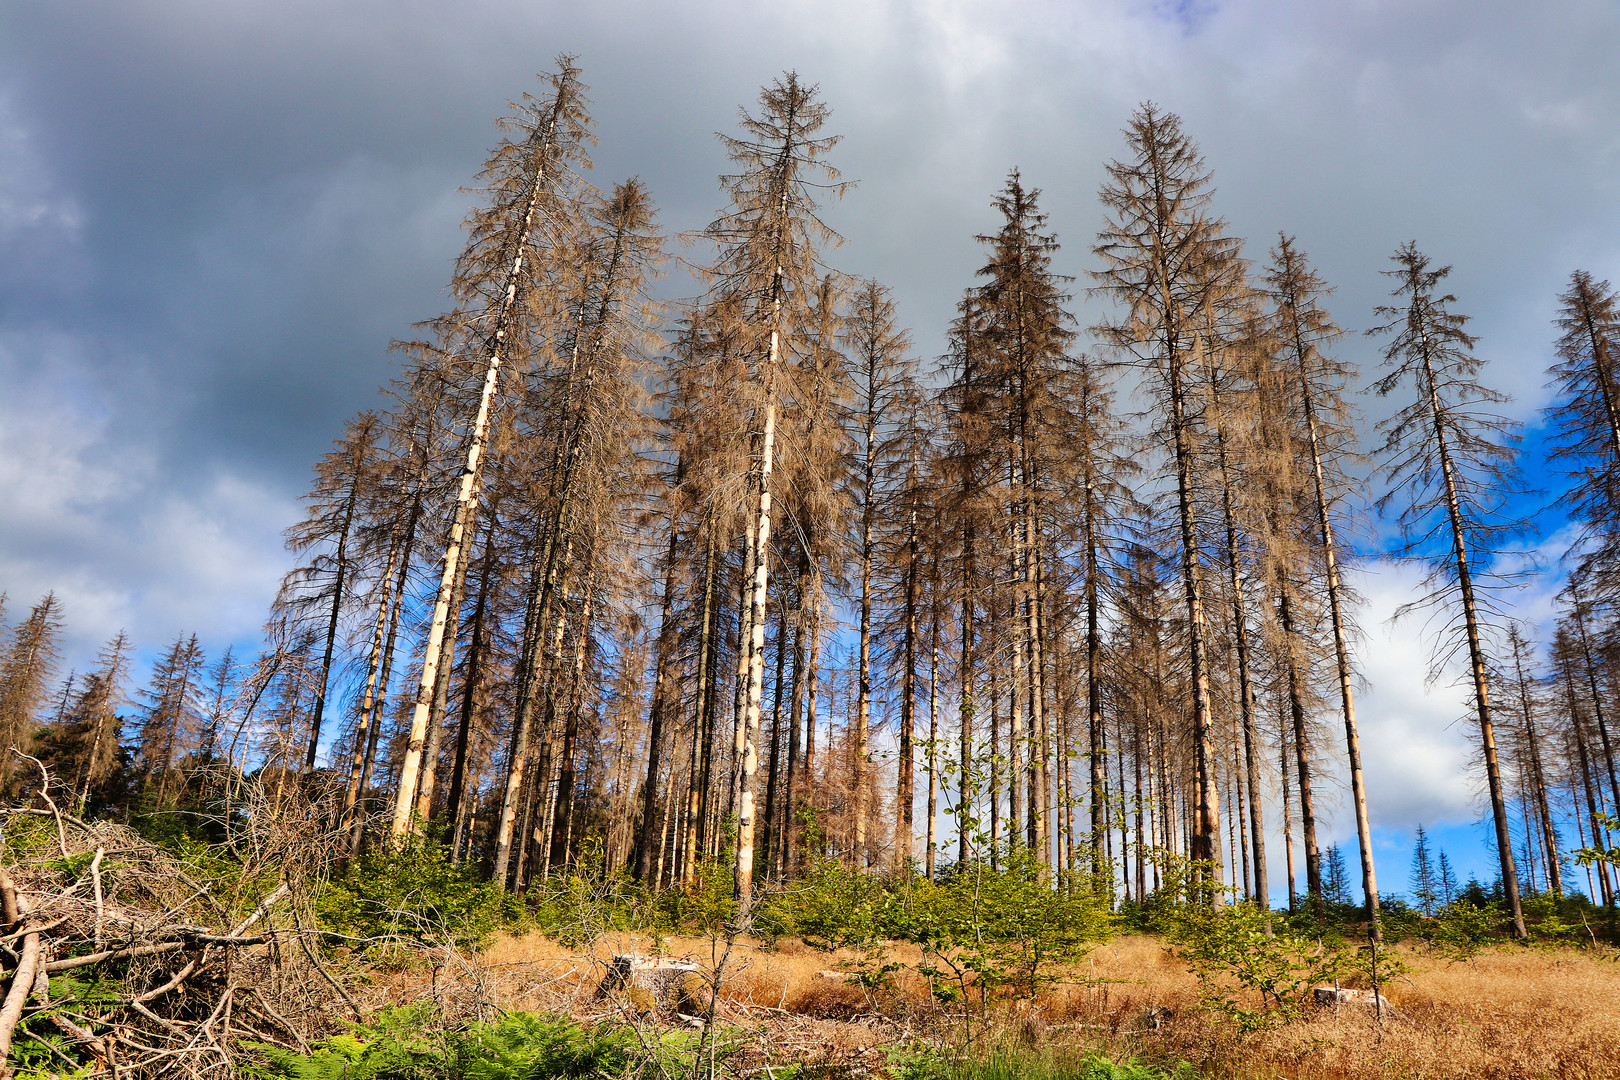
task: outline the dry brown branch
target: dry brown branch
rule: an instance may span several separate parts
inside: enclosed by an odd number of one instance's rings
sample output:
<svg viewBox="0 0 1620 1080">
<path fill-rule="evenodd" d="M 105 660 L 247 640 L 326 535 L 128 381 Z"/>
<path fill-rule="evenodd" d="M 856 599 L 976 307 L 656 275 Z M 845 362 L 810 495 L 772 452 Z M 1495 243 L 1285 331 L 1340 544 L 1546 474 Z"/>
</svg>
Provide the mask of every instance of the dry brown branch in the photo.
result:
<svg viewBox="0 0 1620 1080">
<path fill-rule="evenodd" d="M 0 869 L 0 907 L 3 907 L 3 915 L 5 922 L 4 928 L 8 931 L 15 927 L 20 918 L 18 895 L 15 881 L 4 869 Z"/>
<path fill-rule="evenodd" d="M 21 958 L 0 1011 L 0 1048 L 28 1041 L 30 1054 L 51 1054 L 63 1073 L 90 1068 L 115 1080 L 138 1076 L 181 1076 L 201 1080 L 224 1080 L 235 1075 L 243 1040 L 306 1050 L 312 1041 L 333 1031 L 346 1014 L 360 1019 L 374 1002 L 356 999 L 341 970 L 329 970 L 321 961 L 310 907 L 332 860 L 334 844 L 319 825 L 324 807 L 301 790 L 280 790 L 273 799 L 249 782 L 227 827 L 230 840 L 197 864 L 182 861 L 115 822 L 90 822 L 26 808 L 0 809 L 0 815 L 48 817 L 57 825 L 54 840 L 13 847 L 18 861 L 0 871 L 0 908 L 6 913 L 0 944 L 20 942 Z M 49 976 L 75 970 L 95 973 L 78 977 L 116 990 L 116 998 L 50 998 Z M 28 1024 L 53 1027 L 67 1042 L 30 1041 Z"/>
<path fill-rule="evenodd" d="M 25 760 L 33 762 L 41 774 L 40 797 L 44 800 L 55 823 L 59 852 L 64 860 L 69 858 L 65 827 L 62 814 L 49 793 L 51 778 L 48 769 L 40 760 L 12 747 L 12 753 Z"/>
<path fill-rule="evenodd" d="M 14 1032 L 33 987 L 39 966 L 41 953 L 41 941 L 39 933 L 30 933 L 24 937 L 20 961 L 15 971 L 10 988 L 0 1009 L 0 1058 L 8 1057 Z M 9 1080 L 12 1071 L 8 1062 L 0 1067 L 0 1080 Z"/>
</svg>

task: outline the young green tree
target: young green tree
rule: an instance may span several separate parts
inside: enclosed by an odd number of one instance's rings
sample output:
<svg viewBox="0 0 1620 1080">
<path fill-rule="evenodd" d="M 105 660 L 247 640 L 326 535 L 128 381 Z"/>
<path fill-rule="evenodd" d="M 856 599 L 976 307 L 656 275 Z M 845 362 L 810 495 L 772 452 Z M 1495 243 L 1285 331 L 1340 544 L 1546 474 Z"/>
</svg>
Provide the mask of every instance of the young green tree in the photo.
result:
<svg viewBox="0 0 1620 1080">
<path fill-rule="evenodd" d="M 1409 886 L 1416 907 L 1427 916 L 1433 916 L 1439 903 L 1441 890 L 1437 865 L 1424 827 L 1420 823 L 1417 828 L 1409 880 Z"/>
<path fill-rule="evenodd" d="M 1421 608 L 1439 608 L 1445 620 L 1431 668 L 1437 673 L 1460 654 L 1466 654 L 1494 822 L 1502 877 L 1516 937 L 1526 936 L 1488 687 L 1486 620 L 1498 613 L 1492 597 L 1503 581 L 1490 564 L 1506 539 L 1522 531 L 1523 525 L 1506 511 L 1506 498 L 1525 487 L 1515 465 L 1516 426 L 1491 409 L 1509 399 L 1476 380 L 1481 361 L 1472 352 L 1476 339 L 1463 329 L 1469 318 L 1450 309 L 1457 297 L 1438 292 L 1451 267 L 1431 268 L 1429 259 L 1410 241 L 1394 253 L 1397 305 L 1380 305 L 1376 315 L 1389 321 L 1367 333 L 1387 337 L 1383 360 L 1389 371 L 1373 385 L 1381 397 L 1407 385 L 1412 400 L 1378 427 L 1386 436 L 1378 455 L 1391 488 L 1377 503 L 1382 514 L 1394 506 L 1401 539 L 1397 553 L 1426 567 L 1428 593 L 1398 609 L 1397 616 Z"/>
</svg>

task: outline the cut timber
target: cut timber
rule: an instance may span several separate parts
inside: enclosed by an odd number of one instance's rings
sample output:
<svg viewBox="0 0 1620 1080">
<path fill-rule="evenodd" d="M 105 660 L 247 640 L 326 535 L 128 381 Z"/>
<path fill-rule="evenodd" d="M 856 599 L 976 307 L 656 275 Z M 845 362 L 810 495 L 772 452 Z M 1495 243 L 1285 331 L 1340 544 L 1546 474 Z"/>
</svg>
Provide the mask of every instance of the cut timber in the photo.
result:
<svg viewBox="0 0 1620 1080">
<path fill-rule="evenodd" d="M 626 995 L 642 1010 L 644 1000 L 649 1010 L 666 1019 L 682 1011 L 681 1004 L 691 976 L 702 977 L 697 963 L 661 957 L 648 957 L 631 954 L 615 954 L 609 970 L 598 987 L 596 997 L 603 998 L 617 992 Z"/>
</svg>

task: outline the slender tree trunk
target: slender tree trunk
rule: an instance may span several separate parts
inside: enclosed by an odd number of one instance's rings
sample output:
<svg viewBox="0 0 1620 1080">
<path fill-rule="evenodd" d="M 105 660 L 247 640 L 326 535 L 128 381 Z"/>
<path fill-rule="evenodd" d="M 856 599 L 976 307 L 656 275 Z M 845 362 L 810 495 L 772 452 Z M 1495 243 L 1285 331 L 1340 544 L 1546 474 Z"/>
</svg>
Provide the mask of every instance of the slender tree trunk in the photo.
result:
<svg viewBox="0 0 1620 1080">
<path fill-rule="evenodd" d="M 1476 705 L 1504 888 L 1516 938 L 1528 937 L 1521 905 L 1502 781 L 1490 711 L 1487 667 L 1478 625 L 1472 579 L 1461 518 L 1461 510 L 1449 445 L 1447 441 L 1434 371 L 1425 350 L 1424 371 L 1452 534 L 1454 561 L 1463 610 Z"/>
<path fill-rule="evenodd" d="M 713 763 L 714 677 L 715 660 L 714 633 L 717 621 L 714 616 L 715 584 L 718 562 L 718 544 L 715 534 L 716 525 L 711 522 L 706 532 L 704 583 L 700 626 L 694 725 L 693 778 L 688 808 L 687 841 L 688 856 L 682 868 L 682 886 L 689 890 L 695 885 L 697 867 L 707 851 L 705 830 L 709 785 Z"/>
<path fill-rule="evenodd" d="M 1578 600 L 1574 606 L 1574 620 L 1578 631 L 1594 714 L 1614 806 L 1620 807 L 1620 773 L 1616 769 L 1615 758 L 1608 731 L 1602 693 L 1598 681 L 1598 666 L 1591 647 L 1585 624 L 1584 611 Z"/>
<path fill-rule="evenodd" d="M 1010 715 L 1018 708 L 1019 698 L 1015 690 L 1009 690 L 1009 725 L 1012 729 L 1005 757 L 1009 766 L 1009 780 L 1010 828 L 1003 835 L 1001 805 L 1001 764 L 1003 756 L 1000 740 L 1000 710 L 1002 698 L 998 665 L 991 664 L 989 671 L 988 697 L 989 701 L 988 788 L 990 819 L 990 833 L 993 843 L 990 853 L 991 870 L 1000 870 L 999 851 L 1004 843 L 1010 848 L 1019 843 L 1019 763 L 1017 750 L 1019 730 Z M 993 615 L 989 620 L 992 626 L 1001 621 Z"/>
<path fill-rule="evenodd" d="M 385 570 L 382 580 L 373 635 L 369 651 L 367 678 L 348 771 L 344 799 L 338 816 L 339 828 L 346 828 L 357 799 L 361 770 L 370 729 L 380 696 L 379 677 L 382 667 L 384 640 L 387 630 L 396 565 L 401 550 L 397 534 L 391 541 Z"/>
<path fill-rule="evenodd" d="M 1190 676 L 1193 693 L 1195 769 L 1197 796 L 1195 826 L 1189 854 L 1194 862 L 1207 865 L 1198 873 L 1212 882 L 1219 880 L 1220 851 L 1216 839 L 1219 820 L 1219 801 L 1214 772 L 1215 760 L 1202 581 L 1193 504 L 1196 464 L 1190 419 L 1187 412 L 1180 346 L 1173 331 L 1167 334 L 1166 355 L 1172 410 L 1172 424 L 1176 465 L 1182 575 L 1188 621 Z M 1220 906 L 1220 892 L 1211 890 L 1211 903 Z"/>
<path fill-rule="evenodd" d="M 1040 581 L 1033 466 L 1026 461 L 1023 472 L 1027 493 L 1023 519 L 1024 573 L 1023 617 L 1028 659 L 1026 688 L 1030 721 L 1030 842 L 1042 868 L 1052 867 L 1049 808 L 1050 802 L 1048 763 L 1050 748 L 1046 721 L 1045 698 L 1043 633 L 1041 625 Z"/>
<path fill-rule="evenodd" d="M 636 848 L 633 875 L 638 882 L 646 879 L 651 843 L 651 825 L 655 811 L 655 803 L 668 695 L 667 677 L 675 640 L 673 610 L 679 530 L 676 514 L 672 511 L 670 517 L 670 538 L 665 557 L 665 573 L 659 634 L 656 646 L 652 695 L 648 732 L 647 768 L 641 810 L 641 827 Z M 680 485 L 685 460 L 677 467 L 676 488 Z"/>
<path fill-rule="evenodd" d="M 349 565 L 347 550 L 359 493 L 361 462 L 361 453 L 356 453 L 351 469 L 342 525 L 336 552 L 336 576 L 333 588 L 333 596 L 326 627 L 325 642 L 311 725 L 311 731 L 302 771 L 307 772 L 313 770 L 317 755 L 341 610 L 346 594 Z"/>
<path fill-rule="evenodd" d="M 1330 619 L 1334 637 L 1335 653 L 1351 785 L 1351 795 L 1355 812 L 1366 910 L 1373 942 L 1382 940 L 1376 878 L 1354 700 L 1353 682 L 1339 581 L 1338 554 L 1327 495 L 1317 421 L 1315 400 L 1308 369 L 1308 351 L 1303 341 L 1296 312 L 1294 319 L 1294 344 L 1312 457 L 1314 493 L 1325 567 Z"/>
<path fill-rule="evenodd" d="M 1281 722 L 1279 726 L 1280 770 L 1282 789 L 1283 821 L 1283 839 L 1285 855 L 1285 864 L 1288 883 L 1288 911 L 1292 913 L 1298 911 L 1297 880 L 1294 856 L 1291 789 L 1289 775 L 1289 734 L 1286 709 L 1279 700 L 1279 718 Z"/>
<path fill-rule="evenodd" d="M 1257 898 L 1261 907 L 1268 907 L 1265 859 L 1263 816 L 1259 793 L 1259 768 L 1255 748 L 1255 697 L 1251 679 L 1247 611 L 1238 549 L 1236 517 L 1233 501 L 1233 483 L 1229 469 L 1228 454 L 1224 429 L 1217 425 L 1217 439 L 1231 609 L 1237 659 L 1242 742 L 1245 755 L 1244 767 L 1233 774 L 1247 772 L 1248 816 L 1255 856 L 1252 900 Z M 1249 887 L 1248 852 L 1246 843 L 1243 854 L 1245 887 Z M 1210 377 L 1212 388 L 1214 384 L 1214 370 L 1211 364 Z M 1241 784 L 1238 805 L 1242 803 Z"/>
<path fill-rule="evenodd" d="M 442 576 L 433 611 L 406 754 L 402 767 L 391 834 L 401 838 L 413 825 L 412 812 L 450 609 L 458 602 L 456 586 L 481 475 L 505 345 L 542 190 L 546 177 L 543 155 L 538 158 L 521 227 L 513 247 L 513 262 L 495 318 L 479 402 L 469 433 L 466 456 L 444 558 Z"/>
<path fill-rule="evenodd" d="M 869 384 L 865 411 L 860 562 L 859 641 L 858 699 L 854 737 L 854 830 L 855 866 L 866 866 L 868 799 L 867 787 L 870 764 L 869 732 L 871 707 L 871 632 L 873 536 L 875 515 L 876 479 L 875 441 L 876 437 L 876 395 Z"/>
<path fill-rule="evenodd" d="M 927 752 L 927 784 L 925 870 L 928 881 L 936 880 L 936 854 L 938 847 L 937 825 L 939 784 L 938 779 L 940 731 L 938 689 L 940 625 L 937 590 L 931 608 L 929 687 L 929 732 Z"/>
<path fill-rule="evenodd" d="M 577 745 L 586 656 L 591 640 L 595 577 L 594 570 L 586 579 L 582 613 L 577 630 L 571 682 L 567 697 L 559 775 L 549 850 L 548 866 L 565 866 L 570 862 L 572 849 L 570 843 L 574 823 Z"/>
<path fill-rule="evenodd" d="M 796 833 L 795 823 L 798 807 L 798 775 L 802 767 L 802 733 L 806 684 L 804 669 L 806 661 L 804 596 L 802 575 L 796 594 L 794 641 L 792 657 L 793 673 L 789 711 L 789 727 L 780 841 L 777 846 L 775 869 L 779 877 L 786 878 L 791 866 L 791 854 Z"/>
<path fill-rule="evenodd" d="M 905 582 L 903 639 L 902 643 L 901 706 L 896 791 L 898 810 L 895 834 L 895 870 L 910 873 L 915 854 L 914 791 L 916 704 L 917 689 L 916 678 L 918 623 L 918 545 L 916 511 L 914 503 L 908 510 L 907 540 L 908 554 Z"/>
<path fill-rule="evenodd" d="M 1315 915 L 1319 920 L 1325 917 L 1325 899 L 1316 829 L 1316 820 L 1303 682 L 1299 666 L 1299 642 L 1301 634 L 1293 615 L 1290 583 L 1285 572 L 1279 572 L 1279 621 L 1285 641 L 1284 655 L 1286 684 L 1297 768 L 1302 836 L 1306 866 L 1307 888 Z"/>
<path fill-rule="evenodd" d="M 809 790 L 816 791 L 815 764 L 816 734 L 818 718 L 819 663 L 821 603 L 819 576 L 811 591 L 812 606 L 809 617 L 809 637 L 806 668 L 802 677 L 806 682 L 806 699 L 804 777 Z M 805 853 L 801 844 L 794 848 L 796 861 L 801 864 Z M 813 796 L 805 800 L 811 809 L 815 809 L 815 801 Z"/>
<path fill-rule="evenodd" d="M 972 795 L 972 738 L 975 707 L 974 610 L 973 593 L 973 530 L 970 524 L 964 534 L 963 585 L 959 673 L 960 687 L 959 721 L 960 731 L 960 762 L 958 815 L 958 868 L 965 868 L 968 860 L 970 803 Z"/>
<path fill-rule="evenodd" d="M 774 684 L 763 827 L 764 864 L 767 870 L 775 865 L 776 846 L 780 844 L 780 835 L 776 825 L 777 798 L 780 775 L 779 746 L 785 671 L 787 656 L 787 628 L 786 597 L 779 595 Z"/>
<path fill-rule="evenodd" d="M 1083 526 L 1085 534 L 1086 566 L 1084 585 L 1088 722 L 1088 753 L 1091 824 L 1091 872 L 1100 883 L 1103 872 L 1103 850 L 1107 825 L 1106 793 L 1103 778 L 1105 763 L 1101 757 L 1103 738 L 1103 687 L 1099 669 L 1101 650 L 1100 619 L 1100 579 L 1096 484 L 1088 465 L 1083 508 Z"/>
<path fill-rule="evenodd" d="M 485 548 L 479 574 L 478 595 L 474 605 L 472 633 L 463 681 L 463 698 L 457 732 L 455 756 L 446 811 L 453 825 L 452 838 L 453 847 L 458 834 L 454 830 L 461 819 L 466 792 L 471 730 L 475 719 L 486 643 L 485 626 L 495 560 L 495 536 L 498 525 L 496 506 L 491 506 L 487 528 Z"/>
<path fill-rule="evenodd" d="M 1570 659 L 1567 655 L 1562 658 L 1561 665 L 1570 720 L 1570 735 L 1574 745 L 1585 792 L 1589 819 L 1594 827 L 1593 846 L 1607 846 L 1602 836 L 1598 816 L 1601 811 L 1600 785 L 1595 784 L 1586 739 L 1582 727 L 1577 699 L 1576 678 Z M 1610 886 L 1606 863 L 1597 863 L 1604 905 L 1612 908 L 1615 899 Z M 1576 818 L 1579 826 L 1581 816 L 1577 813 Z"/>
</svg>

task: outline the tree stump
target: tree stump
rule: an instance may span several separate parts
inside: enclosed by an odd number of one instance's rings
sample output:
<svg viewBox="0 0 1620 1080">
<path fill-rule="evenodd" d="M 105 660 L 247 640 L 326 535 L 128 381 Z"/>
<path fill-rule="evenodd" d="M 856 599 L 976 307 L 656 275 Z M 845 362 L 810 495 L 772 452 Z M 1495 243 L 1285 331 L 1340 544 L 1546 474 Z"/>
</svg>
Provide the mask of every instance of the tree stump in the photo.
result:
<svg viewBox="0 0 1620 1080">
<path fill-rule="evenodd" d="M 648 957 L 632 954 L 616 954 L 608 971 L 597 988 L 596 997 L 600 999 L 616 993 L 624 994 L 639 1011 L 653 1013 L 662 1019 L 672 1019 L 680 1010 L 683 993 L 691 976 L 701 974 L 697 963 L 661 957 Z"/>
<path fill-rule="evenodd" d="M 1319 1005 L 1330 1006 L 1359 1006 L 1374 1009 L 1387 1019 L 1395 1019 L 1396 1011 L 1387 999 L 1368 990 L 1324 986 L 1314 988 L 1313 992 L 1315 1000 Z"/>
</svg>

